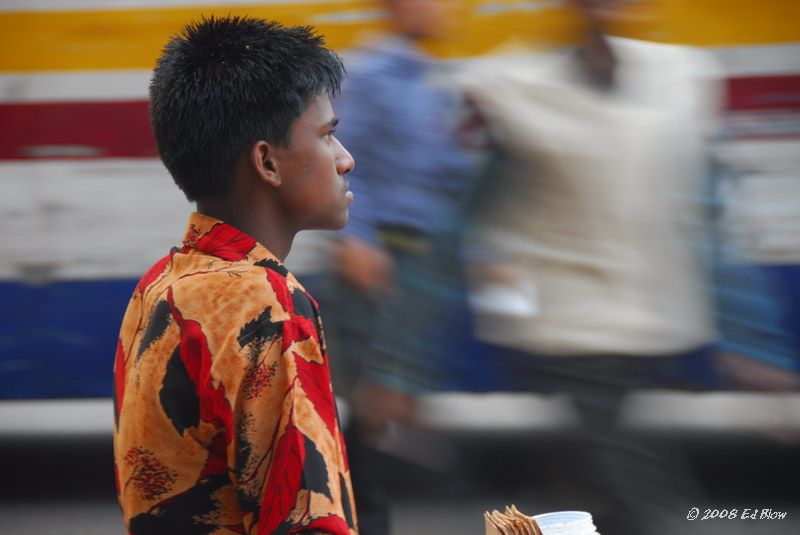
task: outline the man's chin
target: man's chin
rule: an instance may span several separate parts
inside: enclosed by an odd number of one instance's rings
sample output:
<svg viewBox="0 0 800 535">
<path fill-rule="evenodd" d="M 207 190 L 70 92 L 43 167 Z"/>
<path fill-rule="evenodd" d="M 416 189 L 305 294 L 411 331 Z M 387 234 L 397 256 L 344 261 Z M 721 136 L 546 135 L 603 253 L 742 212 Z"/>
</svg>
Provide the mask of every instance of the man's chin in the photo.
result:
<svg viewBox="0 0 800 535">
<path fill-rule="evenodd" d="M 314 229 L 321 230 L 340 230 L 345 227 L 349 219 L 349 210 L 345 208 L 343 212 L 327 218 L 318 225 L 314 225 Z"/>
<path fill-rule="evenodd" d="M 330 230 L 340 230 L 345 227 L 349 219 L 349 210 L 345 209 L 343 215 L 339 217 L 335 227 Z"/>
</svg>

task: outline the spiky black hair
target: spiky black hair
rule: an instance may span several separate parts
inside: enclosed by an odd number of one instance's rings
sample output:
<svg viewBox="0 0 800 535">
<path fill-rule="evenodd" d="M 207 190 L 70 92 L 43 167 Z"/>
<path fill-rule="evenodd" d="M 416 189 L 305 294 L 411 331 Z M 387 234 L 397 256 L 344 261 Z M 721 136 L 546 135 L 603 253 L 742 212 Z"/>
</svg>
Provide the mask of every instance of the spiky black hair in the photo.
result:
<svg viewBox="0 0 800 535">
<path fill-rule="evenodd" d="M 239 16 L 216 17 L 211 16 L 189 24 L 168 42 L 157 62 L 149 88 L 151 121 L 160 157 L 177 184 L 190 201 L 223 197 L 229 192 L 234 168 L 243 150 L 259 139 L 281 146 L 290 145 L 290 127 L 312 100 L 322 94 L 336 95 L 345 74 L 342 61 L 310 27 L 286 27 L 276 22 Z"/>
</svg>

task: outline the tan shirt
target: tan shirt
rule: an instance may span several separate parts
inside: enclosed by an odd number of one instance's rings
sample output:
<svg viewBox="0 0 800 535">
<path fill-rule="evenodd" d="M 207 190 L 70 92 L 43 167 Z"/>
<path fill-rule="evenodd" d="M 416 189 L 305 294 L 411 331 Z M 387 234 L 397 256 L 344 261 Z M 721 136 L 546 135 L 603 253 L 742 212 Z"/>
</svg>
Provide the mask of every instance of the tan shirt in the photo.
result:
<svg viewBox="0 0 800 535">
<path fill-rule="evenodd" d="M 581 354 L 658 355 L 683 351 L 709 342 L 713 337 L 703 266 L 694 245 L 700 241 L 702 229 L 699 198 L 707 169 L 706 138 L 718 104 L 713 74 L 703 54 L 690 48 L 614 38 L 610 42 L 619 61 L 615 88 L 604 92 L 588 85 L 572 52 L 549 54 L 527 51 L 490 59 L 466 73 L 462 82 L 487 118 L 494 137 L 513 159 L 511 185 L 495 200 L 477 237 L 520 272 L 519 287 L 534 286 L 537 294 L 536 315 L 478 319 L 481 335 L 496 343 L 549 354 Z"/>
</svg>

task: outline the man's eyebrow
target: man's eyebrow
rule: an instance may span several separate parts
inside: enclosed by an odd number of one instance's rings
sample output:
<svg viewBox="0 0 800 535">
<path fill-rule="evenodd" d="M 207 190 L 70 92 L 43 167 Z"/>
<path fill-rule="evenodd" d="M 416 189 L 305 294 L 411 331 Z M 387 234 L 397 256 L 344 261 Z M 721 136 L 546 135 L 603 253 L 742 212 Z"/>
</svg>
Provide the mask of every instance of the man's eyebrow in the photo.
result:
<svg viewBox="0 0 800 535">
<path fill-rule="evenodd" d="M 334 116 L 329 122 L 324 125 L 322 125 L 326 128 L 334 128 L 338 125 L 339 121 L 339 117 Z"/>
</svg>

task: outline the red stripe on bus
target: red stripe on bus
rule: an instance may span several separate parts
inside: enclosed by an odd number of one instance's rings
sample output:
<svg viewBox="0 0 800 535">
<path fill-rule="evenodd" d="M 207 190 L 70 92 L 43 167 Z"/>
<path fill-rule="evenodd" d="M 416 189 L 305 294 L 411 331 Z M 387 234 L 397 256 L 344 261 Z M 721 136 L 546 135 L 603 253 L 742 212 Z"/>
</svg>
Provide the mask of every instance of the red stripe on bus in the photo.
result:
<svg viewBox="0 0 800 535">
<path fill-rule="evenodd" d="M 75 159 L 98 158 L 150 158 L 157 157 L 155 142 L 149 122 L 148 103 L 145 99 L 136 101 L 23 103 L 0 105 L 0 160 L 16 159 L 64 158 Z"/>
<path fill-rule="evenodd" d="M 149 120 L 147 100 L 130 101 L 84 102 L 53 102 L 0 104 L 0 160 L 17 160 L 51 158 L 86 159 L 97 158 L 153 158 L 158 156 Z M 761 110 L 800 109 L 800 74 L 793 75 L 739 77 L 727 79 L 728 109 L 732 111 Z"/>
<path fill-rule="evenodd" d="M 758 76 L 731 78 L 727 80 L 728 98 L 728 110 L 793 109 L 800 109 L 800 74 L 794 75 Z"/>
</svg>

